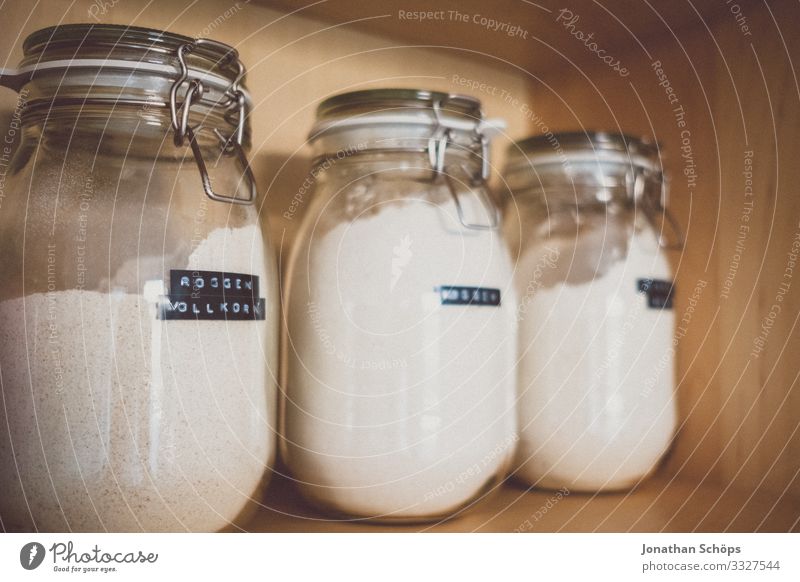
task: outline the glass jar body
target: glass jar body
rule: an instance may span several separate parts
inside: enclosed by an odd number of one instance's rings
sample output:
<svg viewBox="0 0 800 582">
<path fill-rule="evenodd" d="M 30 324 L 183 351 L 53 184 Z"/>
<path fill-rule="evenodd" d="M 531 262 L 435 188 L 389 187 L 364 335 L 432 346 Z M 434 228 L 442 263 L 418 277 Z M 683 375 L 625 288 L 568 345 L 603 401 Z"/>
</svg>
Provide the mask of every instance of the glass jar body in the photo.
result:
<svg viewBox="0 0 800 582">
<path fill-rule="evenodd" d="M 168 117 L 158 112 L 121 107 L 114 112 L 92 107 L 81 113 L 51 114 L 46 123 L 30 123 L 9 171 L 0 216 L 0 273 L 0 364 L 7 424 L 1 433 L 0 462 L 4 493 L 0 507 L 5 528 L 50 531 L 216 531 L 235 521 L 259 493 L 275 455 L 278 296 L 276 266 L 254 208 L 211 201 L 205 196 L 190 149 L 173 146 Z M 222 311 L 250 301 L 199 289 L 200 281 L 210 283 L 210 272 L 255 275 L 265 308 L 265 319 L 226 320 Z M 233 163 L 223 159 L 213 174 L 221 187 L 237 189 L 242 176 Z M 188 297 L 179 297 L 180 272 L 191 279 Z M 220 150 L 210 140 L 203 145 L 209 160 Z M 191 317 L 193 309 L 215 310 L 215 314 Z M 236 277 L 219 278 L 218 285 L 236 284 Z"/>
<path fill-rule="evenodd" d="M 507 250 L 496 230 L 476 230 L 463 227 L 452 193 L 443 176 L 433 177 L 426 156 L 392 153 L 327 163 L 327 169 L 318 173 L 315 193 L 293 253 L 288 274 L 284 422 L 281 454 L 305 497 L 333 514 L 381 520 L 429 520 L 451 515 L 491 490 L 505 474 L 516 440 L 513 367 L 516 350 L 514 311 L 516 305 Z M 494 210 L 480 203 L 481 186 L 457 193 L 464 220 L 486 224 Z M 454 287 L 479 288 L 488 295 L 470 304 L 447 304 L 443 294 Z M 466 178 L 453 169 L 453 176 L 464 185 Z"/>
<path fill-rule="evenodd" d="M 519 422 L 520 441 L 515 462 L 516 476 L 527 483 L 546 488 L 567 488 L 576 492 L 629 489 L 654 470 L 671 443 L 678 419 L 674 396 L 675 320 L 671 305 L 672 272 L 652 223 L 628 201 L 623 179 L 604 182 L 562 182 L 561 187 L 570 193 L 548 197 L 549 205 L 520 194 L 517 205 L 507 206 L 509 237 L 519 241 L 515 281 L 520 300 Z M 540 174 L 554 186 L 554 175 Z M 657 189 L 661 186 L 653 183 L 646 187 Z"/>
</svg>

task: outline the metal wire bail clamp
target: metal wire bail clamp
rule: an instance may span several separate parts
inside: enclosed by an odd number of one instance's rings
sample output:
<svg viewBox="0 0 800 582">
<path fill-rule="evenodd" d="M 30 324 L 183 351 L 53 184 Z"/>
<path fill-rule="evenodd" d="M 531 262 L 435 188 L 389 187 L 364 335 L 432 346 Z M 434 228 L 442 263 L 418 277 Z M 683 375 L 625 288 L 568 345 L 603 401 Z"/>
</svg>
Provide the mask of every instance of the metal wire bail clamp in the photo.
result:
<svg viewBox="0 0 800 582">
<path fill-rule="evenodd" d="M 653 177 L 661 184 L 659 200 L 645 195 L 646 180 L 650 177 L 642 168 L 638 168 L 631 173 L 628 173 L 629 186 L 632 190 L 634 201 L 640 200 L 642 204 L 642 209 L 645 215 L 657 231 L 659 246 L 667 250 L 682 250 L 685 243 L 685 235 L 677 220 L 667 208 L 668 188 L 665 175 L 661 171 L 655 172 Z M 669 242 L 664 234 L 665 228 L 664 222 L 669 227 L 674 237 L 674 242 Z"/>
<path fill-rule="evenodd" d="M 255 203 L 257 191 L 254 177 L 242 145 L 243 141 L 246 113 L 246 98 L 239 86 L 245 70 L 235 50 L 220 43 L 207 39 L 197 39 L 191 43 L 186 43 L 177 48 L 177 56 L 180 68 L 180 74 L 171 87 L 169 107 L 176 146 L 182 146 L 188 138 L 200 175 L 205 194 L 212 200 L 242 205 L 251 205 Z M 217 129 L 213 130 L 221 144 L 223 154 L 234 155 L 242 165 L 249 192 L 248 198 L 239 198 L 216 193 L 213 188 L 197 137 L 204 127 L 200 126 L 193 128 L 189 126 L 189 112 L 192 105 L 203 97 L 205 88 L 200 80 L 191 80 L 180 108 L 177 103 L 177 94 L 180 87 L 189 78 L 189 70 L 186 61 L 186 54 L 201 45 L 221 46 L 226 48 L 230 59 L 235 59 L 238 69 L 237 77 L 225 91 L 227 101 L 223 104 L 230 109 L 235 107 L 238 117 L 234 133 L 227 138 Z"/>
<path fill-rule="evenodd" d="M 427 150 L 432 170 L 432 182 L 440 175 L 444 175 L 445 180 L 456 207 L 459 222 L 466 228 L 474 230 L 496 230 L 499 225 L 498 209 L 480 191 L 478 197 L 482 206 L 486 209 L 490 217 L 489 224 L 472 223 L 467 220 L 463 209 L 453 177 L 450 173 L 445 171 L 445 155 L 452 136 L 451 129 L 443 125 L 441 117 L 441 106 L 446 100 L 433 100 L 432 105 L 436 125 L 428 142 Z M 473 188 L 484 185 L 489 176 L 490 171 L 488 158 L 489 148 L 489 140 L 480 130 L 477 123 L 475 129 L 475 143 L 480 146 L 481 169 L 479 174 L 470 173 L 464 165 L 460 163 L 459 167 L 469 178 L 469 187 Z"/>
</svg>

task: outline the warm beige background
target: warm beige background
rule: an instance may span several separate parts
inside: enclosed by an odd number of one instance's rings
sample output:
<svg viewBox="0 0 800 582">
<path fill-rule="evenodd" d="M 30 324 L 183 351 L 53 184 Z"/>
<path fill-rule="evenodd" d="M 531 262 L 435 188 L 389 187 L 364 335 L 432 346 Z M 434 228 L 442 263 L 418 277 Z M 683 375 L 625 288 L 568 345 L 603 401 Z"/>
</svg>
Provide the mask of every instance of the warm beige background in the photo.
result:
<svg viewBox="0 0 800 582">
<path fill-rule="evenodd" d="M 89 21 L 91 10 L 101 21 L 164 28 L 193 36 L 204 34 L 238 47 L 249 70 L 248 84 L 256 104 L 253 114 L 254 166 L 264 193 L 274 239 L 287 247 L 299 221 L 280 217 L 305 176 L 309 153 L 303 143 L 317 102 L 333 93 L 365 87 L 416 86 L 459 92 L 452 76 L 476 80 L 496 89 L 476 92 L 489 115 L 506 118 L 513 139 L 542 129 L 524 113 L 530 107 L 550 129 L 619 129 L 652 137 L 663 144 L 673 179 L 671 207 L 689 234 L 685 252 L 673 254 L 678 284 L 676 312 L 680 318 L 686 309 L 688 295 L 699 279 L 708 281 L 686 337 L 681 340 L 679 352 L 680 404 L 684 423 L 674 451 L 661 476 L 666 482 L 676 475 L 689 486 L 680 495 L 691 495 L 696 484 L 710 485 L 716 491 L 738 490 L 741 507 L 758 503 L 760 515 L 769 516 L 778 502 L 789 503 L 797 517 L 800 494 L 800 388 L 796 385 L 800 368 L 800 270 L 796 271 L 764 352 L 756 359 L 749 354 L 781 281 L 792 241 L 800 231 L 800 92 L 795 67 L 800 61 L 800 41 L 796 33 L 800 10 L 791 0 L 737 2 L 751 35 L 740 30 L 728 2 L 707 0 L 689 4 L 649 3 L 630 0 L 597 4 L 590 1 L 526 3 L 520 0 L 498 2 L 394 0 L 378 3 L 331 0 L 286 17 L 303 4 L 288 1 L 251 3 L 222 0 L 144 2 L 140 0 L 31 2 L 11 0 L 1 6 L 0 63 L 15 65 L 23 37 L 37 28 L 59 23 Z M 438 22 L 419 24 L 398 20 L 398 11 L 427 7 L 489 16 L 523 27 L 529 38 L 510 38 L 472 23 Z M 682 173 L 680 132 L 650 64 L 660 59 L 685 110 L 699 183 L 691 194 Z M 719 296 L 736 247 L 744 190 L 744 150 L 754 150 L 755 209 L 729 299 Z M 616 75 L 554 21 L 563 5 L 582 17 L 576 28 L 590 33 L 632 72 L 626 79 Z M 0 92 L 0 110 L 6 118 L 15 96 Z M 495 162 L 500 162 L 508 136 L 495 143 Z M 718 496 L 703 494 L 706 506 L 727 505 Z M 721 527 L 740 518 L 735 505 Z M 786 527 L 799 525 L 784 512 Z"/>
</svg>

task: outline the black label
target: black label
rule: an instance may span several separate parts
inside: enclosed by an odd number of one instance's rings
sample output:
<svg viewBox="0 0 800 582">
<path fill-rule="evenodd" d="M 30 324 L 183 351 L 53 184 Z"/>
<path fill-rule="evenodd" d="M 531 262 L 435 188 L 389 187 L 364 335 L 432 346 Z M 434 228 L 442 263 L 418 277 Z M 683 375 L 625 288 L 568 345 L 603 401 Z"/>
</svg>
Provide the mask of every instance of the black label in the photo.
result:
<svg viewBox="0 0 800 582">
<path fill-rule="evenodd" d="M 662 309 L 672 309 L 673 301 L 674 284 L 670 281 L 651 279 L 639 279 L 637 282 L 638 291 L 646 294 L 647 297 L 648 307 Z"/>
<path fill-rule="evenodd" d="M 484 306 L 500 306 L 501 302 L 501 294 L 499 289 L 479 287 L 451 286 L 438 286 L 435 290 L 439 293 L 442 305 L 461 305 Z"/>
<path fill-rule="evenodd" d="M 265 299 L 259 297 L 259 277 L 254 275 L 213 271 L 171 270 L 169 295 L 160 298 L 157 317 L 163 320 L 217 320 L 252 321 L 265 319 Z"/>
</svg>

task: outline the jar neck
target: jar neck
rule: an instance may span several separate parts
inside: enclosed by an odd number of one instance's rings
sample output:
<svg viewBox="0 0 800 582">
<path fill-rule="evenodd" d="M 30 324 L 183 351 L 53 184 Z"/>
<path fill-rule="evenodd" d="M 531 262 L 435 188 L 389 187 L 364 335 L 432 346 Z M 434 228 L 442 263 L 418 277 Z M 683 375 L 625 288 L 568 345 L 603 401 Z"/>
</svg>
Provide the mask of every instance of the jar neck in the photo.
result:
<svg viewBox="0 0 800 582">
<path fill-rule="evenodd" d="M 590 210 L 594 208 L 603 211 L 633 208 L 638 204 L 657 207 L 661 205 L 662 187 L 661 173 L 649 168 L 631 165 L 599 165 L 595 164 L 534 166 L 522 164 L 514 166 L 505 173 L 507 185 L 513 199 L 519 204 L 536 208 L 546 208 L 552 211 L 575 209 Z"/>
<path fill-rule="evenodd" d="M 335 168 L 350 175 L 353 171 L 376 172 L 387 178 L 396 177 L 411 179 L 435 180 L 440 175 L 452 174 L 469 176 L 471 182 L 485 182 L 488 163 L 488 143 L 480 133 L 430 127 L 424 124 L 366 126 L 344 130 L 326 132 L 313 137 L 314 157 L 313 166 L 329 172 Z"/>
</svg>

